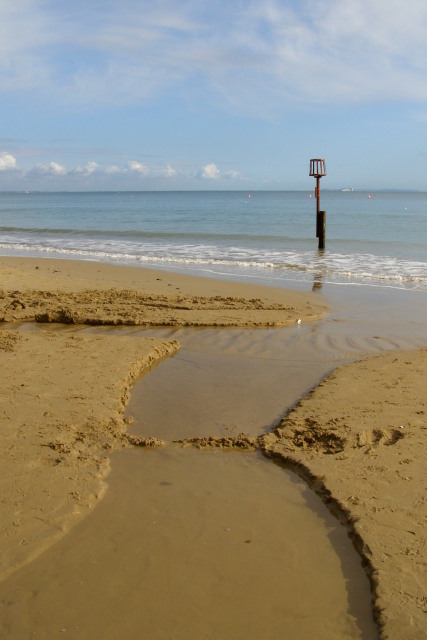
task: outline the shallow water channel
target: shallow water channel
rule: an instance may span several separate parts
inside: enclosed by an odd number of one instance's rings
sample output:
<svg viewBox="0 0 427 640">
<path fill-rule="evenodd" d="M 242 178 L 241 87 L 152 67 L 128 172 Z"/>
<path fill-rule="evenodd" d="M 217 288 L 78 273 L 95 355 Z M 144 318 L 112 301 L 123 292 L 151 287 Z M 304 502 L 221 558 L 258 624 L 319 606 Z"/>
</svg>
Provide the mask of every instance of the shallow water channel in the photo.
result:
<svg viewBox="0 0 427 640">
<path fill-rule="evenodd" d="M 332 342 L 322 334 L 319 325 L 281 330 L 153 330 L 142 333 L 179 339 L 183 347 L 177 355 L 164 361 L 135 384 L 127 414 L 135 419 L 130 429 L 135 434 L 166 439 L 166 447 L 154 450 L 132 449 L 113 454 L 107 494 L 93 512 L 58 543 L 6 581 L 9 602 L 2 625 L 11 639 L 66 637 L 81 640 L 101 637 L 105 640 L 149 638 L 155 640 L 276 640 L 280 638 L 330 640 L 378 637 L 372 615 L 369 583 L 346 529 L 297 475 L 255 452 L 204 450 L 180 447 L 172 442 L 179 438 L 212 435 L 260 434 L 277 422 L 281 415 L 331 369 L 379 346 L 363 337 L 355 343 L 342 338 Z"/>
</svg>

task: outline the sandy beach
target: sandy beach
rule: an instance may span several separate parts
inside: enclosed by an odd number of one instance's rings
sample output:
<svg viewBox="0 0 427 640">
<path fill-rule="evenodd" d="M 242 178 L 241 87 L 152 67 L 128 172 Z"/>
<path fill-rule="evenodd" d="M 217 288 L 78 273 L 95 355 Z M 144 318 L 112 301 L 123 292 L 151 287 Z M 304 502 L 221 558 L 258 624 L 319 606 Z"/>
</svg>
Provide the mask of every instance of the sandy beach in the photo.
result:
<svg viewBox="0 0 427 640">
<path fill-rule="evenodd" d="M 294 323 L 298 318 L 302 321 L 314 320 L 325 313 L 326 307 L 300 292 L 289 292 L 285 296 L 282 290 L 265 288 L 256 285 L 242 284 L 238 285 L 228 282 L 125 267 L 116 267 L 99 263 L 28 259 L 22 260 L 3 258 L 0 262 L 2 290 L 0 301 L 0 322 L 33 321 L 41 323 L 59 323 L 82 325 L 193 326 L 261 326 L 284 326 Z"/>
<path fill-rule="evenodd" d="M 17 571 L 38 557 L 87 515 L 105 493 L 112 452 L 135 446 L 168 447 L 168 442 L 147 431 L 143 437 L 132 435 L 131 420 L 125 413 L 133 383 L 141 375 L 180 350 L 180 342 L 173 338 L 96 332 L 96 327 L 140 327 L 295 328 L 299 320 L 304 327 L 327 316 L 328 302 L 318 294 L 293 291 L 87 262 L 33 259 L 0 258 L 0 360 L 3 372 L 0 413 L 1 435 L 1 554 L 0 577 L 4 585 Z M 396 350 L 339 367 L 306 395 L 270 431 L 182 438 L 182 446 L 209 449 L 258 449 L 268 457 L 280 459 L 302 476 L 325 503 L 339 511 L 362 559 L 371 584 L 373 609 L 381 638 L 417 640 L 425 636 L 425 488 L 426 396 L 427 348 L 407 351 Z"/>
</svg>

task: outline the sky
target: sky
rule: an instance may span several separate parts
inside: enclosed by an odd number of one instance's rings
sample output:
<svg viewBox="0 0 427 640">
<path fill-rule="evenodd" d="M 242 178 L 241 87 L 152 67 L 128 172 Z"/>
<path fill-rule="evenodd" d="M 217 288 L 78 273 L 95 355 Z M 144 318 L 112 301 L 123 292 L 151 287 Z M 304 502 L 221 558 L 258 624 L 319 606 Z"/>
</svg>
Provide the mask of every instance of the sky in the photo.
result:
<svg viewBox="0 0 427 640">
<path fill-rule="evenodd" d="M 427 0 L 0 0 L 0 190 L 109 190 L 314 189 L 314 179 L 308 175 L 310 158 L 325 158 L 327 171 L 321 188 L 400 189 L 427 190 Z"/>
</svg>

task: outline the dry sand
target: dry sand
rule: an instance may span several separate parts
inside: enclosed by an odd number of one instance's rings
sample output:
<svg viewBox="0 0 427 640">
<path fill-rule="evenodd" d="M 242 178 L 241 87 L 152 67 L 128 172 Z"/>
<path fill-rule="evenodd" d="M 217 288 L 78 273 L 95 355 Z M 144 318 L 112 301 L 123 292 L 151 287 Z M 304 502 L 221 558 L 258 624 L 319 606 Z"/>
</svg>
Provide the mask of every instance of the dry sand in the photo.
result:
<svg viewBox="0 0 427 640">
<path fill-rule="evenodd" d="M 0 359 L 3 374 L 0 413 L 1 436 L 2 554 L 1 577 L 31 559 L 81 517 L 103 492 L 103 480 L 109 468 L 108 451 L 131 443 L 123 416 L 131 383 L 140 372 L 179 348 L 176 342 L 146 338 L 84 335 L 72 328 L 30 332 L 12 324 L 17 321 L 62 322 L 69 324 L 116 324 L 226 326 L 278 326 L 318 318 L 326 311 L 318 296 L 141 270 L 64 261 L 1 258 Z M 425 504 L 424 470 L 427 350 L 388 354 L 339 368 L 293 410 L 273 433 L 255 438 L 195 440 L 196 446 L 259 447 L 268 455 L 282 457 L 302 473 L 325 500 L 339 505 L 355 538 L 373 585 L 376 611 L 382 638 L 420 639 L 424 637 L 425 585 L 423 572 Z"/>
</svg>

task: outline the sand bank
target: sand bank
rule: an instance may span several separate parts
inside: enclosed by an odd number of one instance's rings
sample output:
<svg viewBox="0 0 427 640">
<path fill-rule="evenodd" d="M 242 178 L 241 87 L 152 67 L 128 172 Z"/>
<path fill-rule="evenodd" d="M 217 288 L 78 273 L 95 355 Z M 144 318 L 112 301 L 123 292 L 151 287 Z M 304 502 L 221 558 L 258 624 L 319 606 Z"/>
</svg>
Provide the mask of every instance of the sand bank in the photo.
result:
<svg viewBox="0 0 427 640">
<path fill-rule="evenodd" d="M 425 541 L 426 498 L 425 469 L 427 396 L 424 389 L 427 372 L 427 349 L 408 352 L 391 353 L 342 367 L 327 378 L 286 417 L 275 431 L 263 438 L 262 447 L 268 455 L 277 455 L 295 465 L 325 500 L 338 504 L 351 526 L 357 546 L 365 560 L 374 590 L 376 613 L 385 638 L 412 640 L 424 638 L 426 605 Z"/>
<path fill-rule="evenodd" d="M 16 329 L 9 322 L 28 321 L 104 324 L 235 326 L 281 326 L 320 317 L 326 310 L 316 296 L 171 274 L 88 263 L 1 258 L 0 269 L 2 287 L 1 314 L 5 322 L 0 327 L 0 358 L 3 374 L 3 391 L 0 415 L 2 439 L 2 520 L 3 576 L 39 552 L 92 505 L 103 490 L 102 479 L 108 471 L 108 450 L 129 445 L 123 414 L 129 388 L 136 375 L 157 360 L 179 349 L 176 342 L 130 337 L 84 335 L 72 328 L 32 332 Z M 425 605 L 422 565 L 424 555 L 422 525 L 425 514 L 424 470 L 427 350 L 383 355 L 338 369 L 298 405 L 273 433 L 256 437 L 195 440 L 196 446 L 259 447 L 268 455 L 278 456 L 294 465 L 324 498 L 339 504 L 353 531 L 373 584 L 376 610 L 384 638 L 422 639 Z"/>
<path fill-rule="evenodd" d="M 293 292 L 247 284 L 213 280 L 129 267 L 116 267 L 104 264 L 56 260 L 0 258 L 0 322 L 29 321 L 74 324 L 109 325 L 170 326 L 285 326 L 300 320 L 306 322 L 320 317 L 326 313 L 326 306 L 313 297 L 301 292 Z"/>
<path fill-rule="evenodd" d="M 99 336 L 84 336 L 65 331 L 19 332 L 0 328 L 0 359 L 2 374 L 2 390 L 0 402 L 0 418 L 1 438 L 0 457 L 2 473 L 0 481 L 1 503 L 1 544 L 0 579 L 36 555 L 62 534 L 94 505 L 104 490 L 103 479 L 109 471 L 108 451 L 129 445 L 123 414 L 132 381 L 144 370 L 160 359 L 175 352 L 179 344 L 153 339 Z"/>
</svg>

